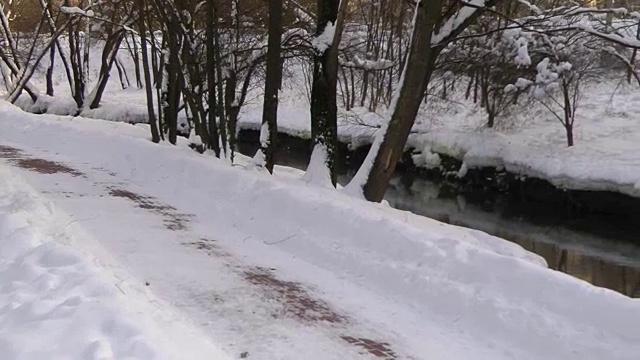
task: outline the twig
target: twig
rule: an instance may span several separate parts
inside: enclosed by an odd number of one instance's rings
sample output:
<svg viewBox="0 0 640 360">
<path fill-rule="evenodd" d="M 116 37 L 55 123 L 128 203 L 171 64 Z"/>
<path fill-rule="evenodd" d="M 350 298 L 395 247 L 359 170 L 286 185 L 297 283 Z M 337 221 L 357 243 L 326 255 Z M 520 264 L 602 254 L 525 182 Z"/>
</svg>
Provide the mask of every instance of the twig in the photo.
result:
<svg viewBox="0 0 640 360">
<path fill-rule="evenodd" d="M 280 243 L 281 243 L 290 239 L 297 235 L 298 234 L 293 234 L 285 238 L 271 243 L 263 241 L 264 244 L 269 245 L 274 245 Z"/>
</svg>

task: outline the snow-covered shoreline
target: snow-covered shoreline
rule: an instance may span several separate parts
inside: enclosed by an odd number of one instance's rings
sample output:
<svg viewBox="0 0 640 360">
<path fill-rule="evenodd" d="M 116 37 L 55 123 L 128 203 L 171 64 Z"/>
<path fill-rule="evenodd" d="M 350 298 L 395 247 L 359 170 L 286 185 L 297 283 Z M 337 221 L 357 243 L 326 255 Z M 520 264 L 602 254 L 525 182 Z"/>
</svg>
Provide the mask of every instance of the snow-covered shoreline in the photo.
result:
<svg viewBox="0 0 640 360">
<path fill-rule="evenodd" d="M 438 153 L 458 159 L 467 169 L 488 167 L 506 171 L 514 175 L 535 178 L 547 181 L 559 189 L 616 192 L 640 199 L 640 108 L 633 105 L 640 103 L 640 91 L 631 85 L 617 86 L 614 82 L 591 87 L 583 106 L 578 109 L 578 119 L 575 127 L 576 145 L 567 148 L 563 127 L 544 110 L 535 107 L 522 113 L 508 115 L 496 129 L 484 128 L 485 113 L 466 101 L 443 103 L 436 98 L 431 108 L 420 113 L 406 147 L 413 148 L 420 154 L 413 158 L 417 167 L 439 167 Z M 338 132 L 341 141 L 348 144 L 353 148 L 371 144 L 376 127 L 380 125 L 381 116 L 367 112 L 363 109 L 356 109 L 341 113 Z M 310 121 L 308 111 L 304 108 L 287 103 L 281 105 L 279 131 L 295 137 L 310 138 Z M 259 109 L 249 107 L 241 119 L 238 127 L 253 130 L 260 124 Z"/>
</svg>

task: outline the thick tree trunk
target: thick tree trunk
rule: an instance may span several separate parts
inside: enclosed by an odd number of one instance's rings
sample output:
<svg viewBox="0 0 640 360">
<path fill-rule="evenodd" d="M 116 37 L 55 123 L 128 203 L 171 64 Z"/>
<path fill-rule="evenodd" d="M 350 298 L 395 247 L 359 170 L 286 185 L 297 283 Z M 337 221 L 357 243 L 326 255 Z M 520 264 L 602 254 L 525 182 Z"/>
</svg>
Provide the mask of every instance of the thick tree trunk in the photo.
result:
<svg viewBox="0 0 640 360">
<path fill-rule="evenodd" d="M 338 47 L 341 35 L 343 18 L 347 8 L 348 0 L 318 0 L 317 4 L 318 23 L 317 21 L 316 37 L 326 36 L 325 32 L 329 26 L 335 27 L 333 38 L 331 44 L 322 44 L 316 49 L 314 57 L 314 65 L 313 80 L 311 92 L 311 120 L 314 151 L 325 156 L 324 161 L 328 170 L 331 183 L 335 186 L 337 179 L 336 169 L 338 140 L 337 135 L 337 111 L 336 96 L 338 65 Z"/>
<path fill-rule="evenodd" d="M 165 122 L 168 132 L 168 139 L 170 143 L 175 145 L 177 141 L 177 125 L 179 110 L 179 105 L 181 92 L 181 88 L 179 72 L 181 71 L 178 54 L 176 53 L 178 50 L 177 39 L 169 39 L 169 47 L 168 54 L 165 66 L 167 79 L 166 87 L 163 94 L 164 98 L 164 106 L 163 110 Z"/>
<path fill-rule="evenodd" d="M 397 101 L 392 109 L 393 113 L 366 181 L 363 187 L 364 196 L 367 200 L 378 202 L 382 200 L 389 182 L 395 170 L 396 165 L 401 156 L 408 137 L 423 98 L 435 64 L 439 51 L 431 46 L 431 37 L 439 17 L 440 4 L 436 1 L 421 2 L 417 11 L 410 50 L 403 78 L 403 83 L 397 95 Z M 429 6 L 430 2 L 433 7 Z"/>
<path fill-rule="evenodd" d="M 73 25 L 69 30 L 69 42 L 71 65 L 73 76 L 74 87 L 73 93 L 73 97 L 79 110 L 83 108 L 85 97 L 85 80 L 83 75 L 81 50 L 79 46 L 78 30 Z"/>
<path fill-rule="evenodd" d="M 443 25 L 443 0 L 424 0 L 417 3 L 412 38 L 406 65 L 401 80 L 399 89 L 392 102 L 390 109 L 392 113 L 389 123 L 381 129 L 381 135 L 376 140 L 363 166 L 368 168 L 361 168 L 355 178 L 358 182 L 348 188 L 353 189 L 357 186 L 361 186 L 362 194 L 367 200 L 378 202 L 382 200 L 396 166 L 402 154 L 421 103 L 424 98 L 431 76 L 435 68 L 436 61 L 442 49 L 446 44 L 454 39 L 483 12 L 483 8 L 469 11 L 470 9 L 466 7 L 453 14 L 447 19 L 447 23 Z M 489 0 L 484 4 L 487 8 L 493 6 L 495 0 Z M 442 25 L 444 33 L 438 33 Z M 467 12 L 464 16 L 460 16 L 462 11 Z"/>
<path fill-rule="evenodd" d="M 275 161 L 275 151 L 277 144 L 277 137 L 278 133 L 277 126 L 278 96 L 282 74 L 281 51 L 282 21 L 282 13 L 283 7 L 282 0 L 269 0 L 269 19 L 268 42 L 265 87 L 262 122 L 263 126 L 268 126 L 268 141 L 261 143 L 260 150 L 264 159 L 264 167 L 272 174 Z"/>
</svg>

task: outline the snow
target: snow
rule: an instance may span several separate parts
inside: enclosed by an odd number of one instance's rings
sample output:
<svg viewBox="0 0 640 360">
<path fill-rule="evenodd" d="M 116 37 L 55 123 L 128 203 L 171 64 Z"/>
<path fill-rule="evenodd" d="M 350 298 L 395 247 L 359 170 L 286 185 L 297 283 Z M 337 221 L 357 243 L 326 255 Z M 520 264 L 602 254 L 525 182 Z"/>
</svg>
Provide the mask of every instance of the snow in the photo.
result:
<svg viewBox="0 0 640 360">
<path fill-rule="evenodd" d="M 526 38 L 521 37 L 516 40 L 517 54 L 514 60 L 517 65 L 523 66 L 527 66 L 531 64 L 531 61 L 528 50 L 528 42 Z"/>
<path fill-rule="evenodd" d="M 270 142 L 269 139 L 269 126 L 267 122 L 263 122 L 260 129 L 260 148 L 256 152 L 253 159 L 253 164 L 258 168 L 264 168 L 266 164 L 266 156 L 262 149 L 268 147 Z"/>
<path fill-rule="evenodd" d="M 332 22 L 328 22 L 324 29 L 322 33 L 315 37 L 312 42 L 312 46 L 316 49 L 317 52 L 322 53 L 332 46 L 335 36 L 336 25 Z"/>
<path fill-rule="evenodd" d="M 432 168 L 438 168 L 441 164 L 441 157 L 437 153 L 433 153 L 428 146 L 421 150 L 420 154 L 411 155 L 415 165 L 419 167 L 431 169 Z"/>
<path fill-rule="evenodd" d="M 308 167 L 303 177 L 303 180 L 308 183 L 318 186 L 330 188 L 333 187 L 331 177 L 328 166 L 326 165 L 327 159 L 327 151 L 324 144 L 316 144 L 312 152 Z"/>
<path fill-rule="evenodd" d="M 457 174 L 457 177 L 461 178 L 465 177 L 468 172 L 468 168 L 466 164 L 467 163 L 463 163 L 460 168 Z"/>
<path fill-rule="evenodd" d="M 140 289 L 137 294 L 123 278 L 115 278 L 108 270 L 97 265 L 91 257 L 74 249 L 72 243 L 91 240 L 75 236 L 68 230 L 73 221 L 61 214 L 51 202 L 43 198 L 4 165 L 0 165 L 0 356 L 3 360 L 24 359 L 169 359 L 184 356 L 194 359 L 227 358 L 203 337 L 194 342 L 191 336 L 193 331 L 176 323 L 164 323 L 161 317 L 151 319 L 152 307 L 149 299 Z"/>
<path fill-rule="evenodd" d="M 470 106 L 458 106 L 456 113 L 448 112 L 433 117 L 431 122 L 422 121 L 416 127 L 421 134 L 413 134 L 410 140 L 418 149 L 428 147 L 433 151 L 452 156 L 463 161 L 469 168 L 486 167 L 504 168 L 511 173 L 548 180 L 557 187 L 568 189 L 618 192 L 640 198 L 636 185 L 640 180 L 640 153 L 636 145 L 640 142 L 638 118 L 640 114 L 634 104 L 640 101 L 640 94 L 634 86 L 610 82 L 590 86 L 585 90 L 583 103 L 577 110 L 575 129 L 576 144 L 571 149 L 567 147 L 563 128 L 544 108 L 533 106 L 520 113 L 511 114 L 505 121 L 504 129 L 481 129 L 485 121 L 484 113 Z"/>
<path fill-rule="evenodd" d="M 370 70 L 383 70 L 388 69 L 394 66 L 394 64 L 392 61 L 384 59 L 374 60 L 362 59 L 357 55 L 355 55 L 352 61 L 347 61 L 341 62 L 341 65 L 347 67 L 354 67 L 359 69 Z"/>
<path fill-rule="evenodd" d="M 438 32 L 432 36 L 431 43 L 433 47 L 440 45 L 448 40 L 449 37 L 453 34 L 471 17 L 485 5 L 486 0 L 470 0 L 464 3 L 466 4 L 447 20 L 440 28 Z"/>
<path fill-rule="evenodd" d="M 76 6 L 62 6 L 61 8 L 60 6 L 60 11 L 67 14 L 75 14 L 86 15 L 86 11 L 83 10 Z"/>
<path fill-rule="evenodd" d="M 640 302 L 545 268 L 543 260 L 516 245 L 480 232 L 452 226 L 385 206 L 357 200 L 334 190 L 315 187 L 290 176 L 272 176 L 259 172 L 245 171 L 188 149 L 188 141 L 181 141 L 177 147 L 149 142 L 148 128 L 79 118 L 29 115 L 5 103 L 0 103 L 0 144 L 24 149 L 33 155 L 65 163 L 86 175 L 75 177 L 64 174 L 45 175 L 11 168 L 75 220 L 71 227 L 84 230 L 99 248 L 75 240 L 68 245 L 97 266 L 109 258 L 109 272 L 128 274 L 127 298 L 137 295 L 129 290 L 147 281 L 146 291 L 186 320 L 194 333 L 203 333 L 229 355 L 249 351 L 251 359 L 364 359 L 368 356 L 339 338 L 348 334 L 387 341 L 401 358 L 494 359 L 636 359 L 640 349 Z M 234 272 L 257 266 L 271 270 L 285 280 L 308 284 L 309 293 L 320 298 L 350 320 L 342 324 L 297 321 L 272 297 L 266 297 Z M 115 185 L 168 204 L 177 212 L 189 215 L 187 229 L 179 231 L 168 230 L 144 208 L 133 208 L 128 200 L 99 196 Z M 215 239 L 213 251 L 224 252 L 224 256 L 209 255 L 180 244 L 203 238 Z M 165 342 L 153 342 L 169 346 L 176 343 L 172 333 Z M 149 317 L 148 309 L 140 308 L 137 315 Z"/>
</svg>

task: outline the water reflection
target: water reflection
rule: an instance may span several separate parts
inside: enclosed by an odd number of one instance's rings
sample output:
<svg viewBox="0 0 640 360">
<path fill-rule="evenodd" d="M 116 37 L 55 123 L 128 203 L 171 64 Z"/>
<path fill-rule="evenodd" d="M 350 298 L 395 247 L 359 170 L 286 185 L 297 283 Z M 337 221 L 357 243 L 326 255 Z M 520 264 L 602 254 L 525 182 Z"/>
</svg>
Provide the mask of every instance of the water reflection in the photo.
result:
<svg viewBox="0 0 640 360">
<path fill-rule="evenodd" d="M 541 255 L 547 262 L 550 268 L 560 271 L 589 282 L 597 286 L 608 288 L 631 297 L 640 297 L 640 270 L 629 266 L 619 265 L 615 263 L 599 258 L 582 254 L 576 251 L 564 249 L 557 245 L 544 243 L 525 238 L 519 239 L 515 238 L 510 240 L 520 245 L 527 250 Z"/>
<path fill-rule="evenodd" d="M 480 201 L 457 195 L 429 181 L 421 179 L 413 179 L 409 180 L 397 178 L 392 184 L 387 194 L 387 198 L 394 207 L 456 225 L 477 229 L 519 244 L 524 248 L 543 257 L 551 269 L 563 272 L 591 283 L 597 286 L 608 288 L 631 297 L 640 298 L 640 245 L 636 242 L 627 241 L 639 235 L 638 224 L 629 224 L 623 225 L 605 220 L 600 222 L 592 216 L 587 219 L 564 219 L 560 222 L 551 209 L 546 209 L 547 216 L 526 216 L 532 210 L 519 211 L 517 207 L 503 202 L 489 203 Z M 600 235 L 607 234 L 605 238 Z M 591 225 L 585 225 L 585 221 Z"/>
</svg>

